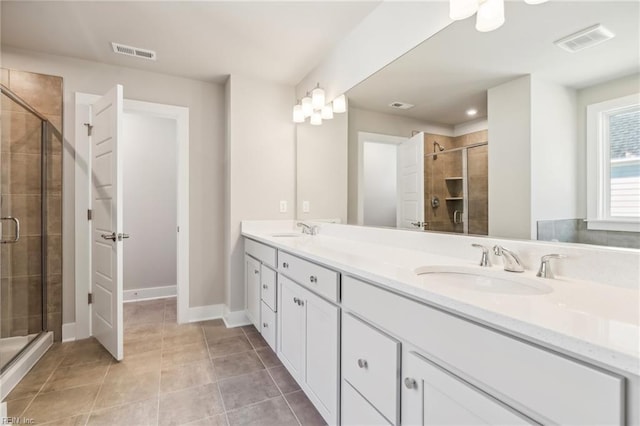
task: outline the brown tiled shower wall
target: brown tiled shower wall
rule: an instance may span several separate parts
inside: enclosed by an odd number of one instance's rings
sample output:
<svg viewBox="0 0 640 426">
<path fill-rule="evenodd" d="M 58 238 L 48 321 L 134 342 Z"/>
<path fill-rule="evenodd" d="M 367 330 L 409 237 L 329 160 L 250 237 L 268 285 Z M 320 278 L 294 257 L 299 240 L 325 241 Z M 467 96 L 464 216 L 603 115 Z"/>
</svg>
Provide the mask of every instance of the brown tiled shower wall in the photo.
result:
<svg viewBox="0 0 640 426">
<path fill-rule="evenodd" d="M 6 99 L 2 104 L 2 126 L 3 150 L 2 154 L 3 184 L 8 181 L 8 187 L 3 188 L 2 215 L 11 214 L 21 217 L 23 244 L 2 244 L 0 249 L 12 251 L 3 253 L 2 278 L 2 326 L 0 332 L 2 337 L 35 333 L 40 332 L 42 323 L 41 260 L 41 239 L 45 242 L 47 259 L 45 283 L 47 296 L 46 305 L 47 329 L 54 332 L 55 340 L 61 340 L 62 312 L 62 144 L 63 79 L 59 77 L 14 70 L 1 69 L 2 84 L 47 118 L 54 128 L 47 139 L 46 155 L 47 183 L 45 194 L 46 208 L 46 236 L 42 239 L 40 212 L 41 195 L 40 162 L 40 135 L 37 124 L 28 126 L 24 123 L 30 120 L 40 122 L 32 115 Z M 10 303 L 13 309 L 6 309 Z M 7 279 L 10 272 L 12 279 Z"/>
<path fill-rule="evenodd" d="M 453 220 L 454 210 L 462 210 L 463 200 L 446 200 L 446 198 L 462 197 L 462 181 L 445 178 L 463 177 L 462 162 L 462 151 L 438 154 L 436 159 L 430 156 L 425 158 L 425 219 L 430 230 L 463 233 L 463 224 L 456 224 Z M 468 203 L 469 215 L 469 234 L 488 235 L 488 145 L 468 149 L 468 165 L 467 169 L 469 197 Z M 424 134 L 425 153 L 432 153 L 435 141 L 446 149 L 458 148 L 488 141 L 488 130 L 483 130 L 455 137 L 433 134 Z M 431 207 L 431 198 L 435 195 L 440 199 L 440 206 L 436 208 Z"/>
</svg>

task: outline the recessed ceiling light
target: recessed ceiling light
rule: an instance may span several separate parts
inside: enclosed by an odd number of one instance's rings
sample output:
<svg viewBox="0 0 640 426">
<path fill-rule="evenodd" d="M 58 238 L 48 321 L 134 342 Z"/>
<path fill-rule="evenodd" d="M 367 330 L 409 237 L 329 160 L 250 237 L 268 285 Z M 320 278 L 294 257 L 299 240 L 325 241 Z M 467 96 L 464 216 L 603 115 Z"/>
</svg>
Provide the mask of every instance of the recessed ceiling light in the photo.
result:
<svg viewBox="0 0 640 426">
<path fill-rule="evenodd" d="M 471 108 L 467 110 L 466 113 L 467 116 L 474 116 L 478 113 L 477 109 Z"/>
</svg>

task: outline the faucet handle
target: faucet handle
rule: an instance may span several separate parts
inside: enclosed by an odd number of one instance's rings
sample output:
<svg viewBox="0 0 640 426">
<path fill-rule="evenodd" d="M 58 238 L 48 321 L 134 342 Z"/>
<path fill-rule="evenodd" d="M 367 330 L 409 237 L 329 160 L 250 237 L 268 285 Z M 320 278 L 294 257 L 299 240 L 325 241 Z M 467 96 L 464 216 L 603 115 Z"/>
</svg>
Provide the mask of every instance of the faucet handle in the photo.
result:
<svg viewBox="0 0 640 426">
<path fill-rule="evenodd" d="M 536 275 L 537 277 L 548 278 L 554 278 L 554 274 L 552 272 L 550 268 L 550 263 L 551 259 L 557 259 L 566 258 L 566 255 L 558 254 L 549 254 L 541 257 L 541 263 L 538 271 Z"/>
<path fill-rule="evenodd" d="M 472 243 L 472 247 L 480 248 L 482 251 L 482 257 L 481 259 L 480 266 L 484 267 L 488 267 L 492 265 L 490 265 L 489 256 L 489 249 L 486 247 L 480 244 Z"/>
</svg>

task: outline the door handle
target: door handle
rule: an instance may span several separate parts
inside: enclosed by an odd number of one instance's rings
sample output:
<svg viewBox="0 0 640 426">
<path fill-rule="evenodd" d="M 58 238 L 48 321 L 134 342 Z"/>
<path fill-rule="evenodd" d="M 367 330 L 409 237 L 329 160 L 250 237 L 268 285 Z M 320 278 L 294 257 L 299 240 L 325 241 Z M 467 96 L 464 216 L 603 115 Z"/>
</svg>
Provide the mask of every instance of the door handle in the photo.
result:
<svg viewBox="0 0 640 426">
<path fill-rule="evenodd" d="M 130 235 L 125 233 L 118 233 L 117 236 L 118 241 L 123 241 L 121 240 L 126 239 L 130 238 Z"/>
<path fill-rule="evenodd" d="M 411 222 L 411 226 L 412 225 L 416 227 L 423 227 L 423 222 Z"/>
<path fill-rule="evenodd" d="M 9 216 L 0 218 L 0 221 L 6 221 L 4 220 L 13 221 L 15 225 L 15 235 L 13 239 L 9 240 L 0 239 L 0 243 L 3 244 L 15 243 L 19 241 L 20 235 L 20 223 L 18 219 L 14 217 Z"/>
<path fill-rule="evenodd" d="M 115 232 L 114 232 L 110 234 L 101 234 L 101 237 L 106 240 L 109 240 L 116 241 L 117 237 Z"/>
</svg>

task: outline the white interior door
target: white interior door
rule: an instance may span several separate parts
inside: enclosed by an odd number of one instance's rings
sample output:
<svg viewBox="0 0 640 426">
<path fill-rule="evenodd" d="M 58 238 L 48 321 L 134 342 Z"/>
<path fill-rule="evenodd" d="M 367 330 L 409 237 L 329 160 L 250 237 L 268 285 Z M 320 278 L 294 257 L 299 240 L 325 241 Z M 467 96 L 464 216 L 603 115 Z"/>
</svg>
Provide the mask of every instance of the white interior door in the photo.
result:
<svg viewBox="0 0 640 426">
<path fill-rule="evenodd" d="M 92 233 L 91 243 L 92 261 L 92 292 L 93 298 L 91 318 L 92 322 L 92 333 L 101 344 L 118 360 L 123 359 L 123 238 L 128 237 L 122 232 L 123 220 L 122 162 L 118 145 L 122 140 L 121 134 L 123 110 L 123 89 L 121 85 L 117 85 L 91 106 L 91 122 L 92 128 L 90 137 L 92 181 L 91 185 Z"/>
<path fill-rule="evenodd" d="M 424 133 L 420 132 L 406 141 L 398 145 L 397 166 L 398 177 L 397 182 L 398 187 L 397 190 L 398 199 L 397 208 L 397 228 L 422 229 L 424 221 Z"/>
</svg>

